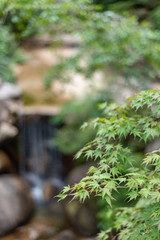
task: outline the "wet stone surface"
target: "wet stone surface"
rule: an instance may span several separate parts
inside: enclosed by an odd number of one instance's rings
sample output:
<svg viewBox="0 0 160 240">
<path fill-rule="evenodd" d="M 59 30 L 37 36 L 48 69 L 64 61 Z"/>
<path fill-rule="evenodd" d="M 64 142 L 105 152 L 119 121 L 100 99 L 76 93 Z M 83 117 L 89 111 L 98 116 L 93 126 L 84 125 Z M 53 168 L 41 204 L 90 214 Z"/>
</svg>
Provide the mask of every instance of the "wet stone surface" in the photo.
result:
<svg viewBox="0 0 160 240">
<path fill-rule="evenodd" d="M 60 203 L 53 203 L 49 208 L 45 206 L 38 207 L 35 212 L 35 213 L 34 217 L 30 220 L 30 222 L 22 226 L 16 228 L 13 232 L 6 235 L 2 237 L 0 237 L 0 240 L 98 240 L 94 237 L 92 237 L 88 238 L 80 236 L 75 230 L 70 228 L 69 224 L 66 220 Z"/>
</svg>

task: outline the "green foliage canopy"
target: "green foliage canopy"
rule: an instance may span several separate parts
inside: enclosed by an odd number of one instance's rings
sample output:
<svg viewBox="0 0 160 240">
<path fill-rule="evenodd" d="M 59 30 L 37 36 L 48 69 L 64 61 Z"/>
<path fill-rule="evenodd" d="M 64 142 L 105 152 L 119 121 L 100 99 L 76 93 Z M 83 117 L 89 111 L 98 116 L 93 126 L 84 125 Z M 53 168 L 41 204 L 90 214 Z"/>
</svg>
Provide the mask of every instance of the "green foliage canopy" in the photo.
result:
<svg viewBox="0 0 160 240">
<path fill-rule="evenodd" d="M 105 16 L 97 16 L 97 19 L 95 19 L 93 25 L 97 26 L 88 33 L 84 31 L 83 35 L 85 43 L 87 43 L 87 54 L 89 51 L 90 55 L 88 61 L 88 74 L 92 71 L 96 71 L 98 69 L 104 69 L 108 66 L 112 67 L 116 70 L 120 72 L 120 74 L 124 74 L 127 78 L 132 76 L 133 77 L 143 76 L 143 79 L 147 80 L 148 77 L 156 78 L 156 73 L 158 69 L 159 63 L 159 45 L 158 41 L 159 37 L 159 33 L 156 33 L 143 26 L 138 26 L 137 20 L 131 17 L 125 18 L 110 13 Z M 155 52 L 151 51 L 149 47 L 151 45 L 155 47 Z M 99 38 L 98 47 L 96 42 Z M 86 52 L 86 49 L 83 51 Z"/>
<path fill-rule="evenodd" d="M 76 56 L 66 59 L 61 59 L 60 64 L 52 68 L 46 79 L 46 83 L 49 84 L 52 78 L 67 80 L 71 78 L 70 71 L 74 71 L 83 74 L 87 78 L 91 79 L 96 71 L 103 71 L 105 76 L 110 68 L 115 71 L 119 77 L 122 77 L 130 83 L 137 81 L 138 85 L 144 86 L 145 82 L 147 88 L 147 81 L 157 81 L 159 78 L 159 73 L 160 35 L 159 31 L 151 29 L 150 26 L 145 23 L 139 23 L 137 18 L 129 15 L 123 16 L 110 11 L 99 12 L 93 8 L 92 11 L 86 11 L 80 18 L 79 8 L 74 10 L 70 10 L 71 18 L 69 23 L 70 27 L 68 32 L 72 33 L 75 37 L 79 39 L 79 46 Z M 88 8 L 87 2 L 82 4 Z M 141 82 L 137 80 L 141 78 Z"/>
<path fill-rule="evenodd" d="M 159 79 L 159 70 L 160 62 L 159 58 L 160 50 L 160 36 L 159 31 L 153 29 L 148 25 L 138 22 L 138 18 L 132 16 L 128 14 L 122 16 L 121 12 L 115 13 L 112 11 L 101 11 L 101 6 L 97 5 L 90 0 L 80 0 L 76 1 L 70 0 L 65 1 L 47 0 L 19 0 L 15 1 L 9 0 L 2 0 L 0 6 L 0 15 L 2 20 L 2 24 L 9 26 L 14 33 L 17 39 L 22 40 L 31 36 L 46 32 L 52 34 L 53 38 L 53 42 L 58 40 L 61 45 L 64 34 L 68 33 L 79 40 L 79 47 L 76 55 L 68 59 L 62 59 L 57 66 L 52 68 L 45 80 L 48 87 L 53 78 L 60 79 L 71 79 L 70 70 L 80 73 L 91 79 L 96 71 L 103 71 L 105 75 L 110 68 L 116 72 L 118 76 L 122 77 L 130 82 L 134 82 L 135 78 L 143 87 L 147 81 L 155 81 Z M 157 20 L 156 11 L 153 15 Z M 148 1 L 144 1 L 147 7 Z M 137 79 L 142 79 L 139 81 Z"/>
<path fill-rule="evenodd" d="M 14 79 L 13 64 L 17 62 L 22 62 L 24 58 L 23 58 L 21 53 L 20 50 L 18 50 L 17 44 L 15 39 L 14 34 L 12 34 L 9 28 L 10 27 L 3 26 L 0 22 L 0 33 L 1 31 L 0 38 L 0 77 L 4 80 L 10 82 L 14 82 L 15 78 Z"/>
</svg>

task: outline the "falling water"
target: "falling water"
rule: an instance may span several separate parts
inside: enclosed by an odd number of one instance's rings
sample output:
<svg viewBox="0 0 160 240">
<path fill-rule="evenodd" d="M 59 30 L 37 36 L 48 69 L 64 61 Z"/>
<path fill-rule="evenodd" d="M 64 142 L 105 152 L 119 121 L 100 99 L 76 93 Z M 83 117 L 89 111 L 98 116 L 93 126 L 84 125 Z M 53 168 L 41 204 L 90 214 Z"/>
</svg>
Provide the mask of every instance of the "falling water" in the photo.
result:
<svg viewBox="0 0 160 240">
<path fill-rule="evenodd" d="M 49 117 L 43 116 L 31 116 L 19 115 L 20 135 L 20 146 L 21 152 L 20 171 L 21 175 L 30 183 L 32 190 L 33 195 L 37 201 L 41 201 L 43 197 L 43 192 L 42 190 L 44 181 L 49 181 L 55 185 L 59 189 L 62 185 L 62 174 L 61 157 L 55 145 L 54 141 L 54 137 L 58 128 L 52 124 Z"/>
</svg>

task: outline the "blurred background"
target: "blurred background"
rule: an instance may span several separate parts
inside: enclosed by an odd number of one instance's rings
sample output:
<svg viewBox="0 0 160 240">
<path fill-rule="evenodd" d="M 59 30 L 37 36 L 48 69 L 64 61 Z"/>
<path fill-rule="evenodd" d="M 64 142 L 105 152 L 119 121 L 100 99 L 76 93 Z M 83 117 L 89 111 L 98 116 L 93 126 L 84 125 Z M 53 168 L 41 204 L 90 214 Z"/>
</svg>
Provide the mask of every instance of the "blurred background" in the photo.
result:
<svg viewBox="0 0 160 240">
<path fill-rule="evenodd" d="M 118 203 L 111 209 L 102 201 L 92 198 L 81 204 L 75 200 L 69 203 L 69 198 L 59 203 L 56 196 L 65 185 L 77 183 L 84 176 L 93 162 L 81 157 L 78 161 L 73 160 L 75 153 L 95 136 L 95 131 L 91 129 L 80 130 L 81 125 L 85 122 L 102 115 L 97 105 L 102 102 L 109 103 L 113 101 L 120 103 L 127 97 L 141 90 L 152 89 L 160 89 L 160 0 L 76 0 L 0 0 L 0 7 L 0 240 L 95 240 L 98 232 L 111 226 L 115 218 L 115 211 L 116 207 L 128 204 L 124 198 L 125 192 L 116 197 Z M 155 147 L 160 141 L 154 142 L 146 147 L 131 139 L 128 143 L 134 151 L 136 162 L 138 164 L 144 152 Z M 116 239 L 116 234 L 111 231 L 109 239 Z"/>
</svg>

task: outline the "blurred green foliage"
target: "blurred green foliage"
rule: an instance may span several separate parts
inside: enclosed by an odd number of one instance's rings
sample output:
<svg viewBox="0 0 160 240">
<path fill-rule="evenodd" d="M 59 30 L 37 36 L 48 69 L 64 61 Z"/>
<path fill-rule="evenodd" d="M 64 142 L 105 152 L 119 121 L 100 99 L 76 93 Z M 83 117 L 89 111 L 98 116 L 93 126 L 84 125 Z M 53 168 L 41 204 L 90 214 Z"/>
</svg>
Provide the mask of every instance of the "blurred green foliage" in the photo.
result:
<svg viewBox="0 0 160 240">
<path fill-rule="evenodd" d="M 148 81 L 157 81 L 159 78 L 159 68 L 160 62 L 159 58 L 160 50 L 160 35 L 158 31 L 154 30 L 145 22 L 139 23 L 139 16 L 135 17 L 129 14 L 121 15 L 124 10 L 134 14 L 135 12 L 130 10 L 142 8 L 149 12 L 147 20 L 151 21 L 152 26 L 158 27 L 159 12 L 158 1 L 151 2 L 147 0 L 135 1 L 114 1 L 116 0 L 102 1 L 81 0 L 75 1 L 69 0 L 65 1 L 47 0 L 19 0 L 15 1 L 9 0 L 2 0 L 0 6 L 0 16 L 2 20 L 2 24 L 10 27 L 17 40 L 21 41 L 29 37 L 46 32 L 52 34 L 53 40 L 57 39 L 62 40 L 65 33 L 69 33 L 79 41 L 79 47 L 77 53 L 74 57 L 67 59 L 62 59 L 59 64 L 52 69 L 46 78 L 46 84 L 49 86 L 53 78 L 60 79 L 70 79 L 70 71 L 74 71 L 83 74 L 87 78 L 92 78 L 94 74 L 97 70 L 107 72 L 108 68 L 112 68 L 118 75 L 131 82 L 136 79 L 138 83 L 142 85 Z"/>
<path fill-rule="evenodd" d="M 9 28 L 10 27 L 4 26 L 0 23 L 0 77 L 4 80 L 10 82 L 14 82 L 15 79 L 13 69 L 13 64 L 16 63 L 21 63 L 23 60 L 24 62 L 24 57 L 21 51 L 17 48 L 17 44 L 15 39 L 14 34 L 12 34 Z"/>
<path fill-rule="evenodd" d="M 75 56 L 66 59 L 64 58 L 60 59 L 60 63 L 53 67 L 46 77 L 45 81 L 48 87 L 52 80 L 52 79 L 67 80 L 71 80 L 71 72 L 77 72 L 84 75 L 87 78 L 91 79 L 96 71 L 103 71 L 105 76 L 110 68 L 111 69 L 116 72 L 118 76 L 124 79 L 133 86 L 133 82 L 137 82 L 139 88 L 148 88 L 148 82 L 154 81 L 158 81 L 160 72 L 159 71 L 160 62 L 159 58 L 160 52 L 160 35 L 159 31 L 155 30 L 150 22 L 144 21 L 139 22 L 139 18 L 126 12 L 122 15 L 120 15 L 121 11 L 116 10 L 116 14 L 112 11 L 99 11 L 102 9 L 90 5 L 89 1 L 81 1 L 84 11 L 81 11 L 82 8 L 72 8 L 72 1 L 70 1 L 71 7 L 69 16 L 66 22 L 66 16 L 64 19 L 68 26 L 64 23 L 60 26 L 65 29 L 63 33 L 71 33 L 73 37 L 79 40 L 79 47 Z M 125 2 L 116 2 L 115 7 L 119 4 Z M 144 6 L 148 9 L 149 2 Z M 132 1 L 128 2 L 126 3 L 133 3 Z M 77 7 L 79 2 L 77 1 Z"/>
<path fill-rule="evenodd" d="M 53 79 L 70 79 L 70 71 L 82 73 L 87 78 L 92 78 L 95 72 L 100 70 L 107 74 L 108 68 L 114 70 L 117 74 L 131 83 L 136 80 L 142 87 L 148 81 L 155 81 L 159 80 L 159 68 L 160 62 L 159 58 L 160 50 L 160 33 L 154 29 L 151 29 L 150 25 L 143 21 L 139 24 L 139 16 L 132 17 L 140 7 L 149 12 L 147 20 L 151 21 L 151 25 L 158 28 L 159 10 L 158 1 L 151 2 L 147 0 L 135 1 L 129 1 L 111 0 L 101 1 L 81 0 L 75 1 L 69 0 L 65 1 L 47 0 L 19 0 L 15 1 L 9 0 L 2 0 L 0 6 L 0 15 L 3 26 L 9 26 L 17 41 L 22 41 L 29 37 L 44 33 L 49 33 L 53 36 L 52 40 L 59 39 L 60 45 L 63 38 L 64 34 L 69 33 L 79 41 L 79 47 L 77 53 L 74 57 L 67 59 L 61 59 L 60 63 L 52 68 L 45 80 L 48 87 Z M 133 14 L 131 15 L 126 13 L 121 16 L 124 10 Z M 135 12 L 130 10 L 135 9 Z"/>
<path fill-rule="evenodd" d="M 74 1 L 70 0 L 65 1 L 47 0 L 18 0 L 14 1 L 10 0 L 1 0 L 0 9 L 0 16 L 4 25 L 9 25 L 12 30 L 16 35 L 18 39 L 24 39 L 36 34 L 45 32 L 54 33 L 58 31 L 59 35 L 63 32 L 69 32 L 75 29 L 77 23 L 89 14 L 85 12 L 96 8 L 91 2 L 90 0 L 82 0 Z"/>
<path fill-rule="evenodd" d="M 80 130 L 81 125 L 87 120 L 94 118 L 98 115 L 100 114 L 100 112 L 97 107 L 97 105 L 100 101 L 104 100 L 110 102 L 112 98 L 110 93 L 105 91 L 106 92 L 96 93 L 94 94 L 86 97 L 80 100 L 71 101 L 64 105 L 59 115 L 58 115 L 52 119 L 52 123 L 58 124 L 62 126 L 57 132 L 57 134 L 54 140 L 56 144 L 60 151 L 64 154 L 74 154 L 83 146 L 95 136 L 95 131 L 92 130 L 94 129 L 88 129 L 84 131 Z"/>
<path fill-rule="evenodd" d="M 151 29 L 145 24 L 139 24 L 136 18 L 132 16 L 127 16 L 123 17 L 112 12 L 104 12 L 100 13 L 94 12 L 87 17 L 86 21 L 83 21 L 81 28 L 78 32 L 80 40 L 80 45 L 77 54 L 73 57 L 67 59 L 63 59 L 58 65 L 53 67 L 50 74 L 50 81 L 51 77 L 61 79 L 70 79 L 70 72 L 73 71 L 83 74 L 87 78 L 91 79 L 96 71 L 103 71 L 105 76 L 110 68 L 115 71 L 119 77 L 121 76 L 131 84 L 136 81 L 139 86 L 139 88 L 145 84 L 147 89 L 147 83 L 153 81 L 158 81 L 160 72 L 159 70 L 160 62 L 160 32 Z M 49 81 L 47 77 L 47 83 Z"/>
<path fill-rule="evenodd" d="M 153 23 L 153 25 L 156 29 L 160 30 L 160 6 L 159 6 L 153 10 L 150 15 L 150 17 Z"/>
</svg>

